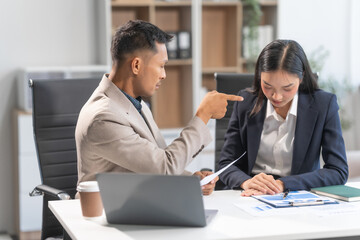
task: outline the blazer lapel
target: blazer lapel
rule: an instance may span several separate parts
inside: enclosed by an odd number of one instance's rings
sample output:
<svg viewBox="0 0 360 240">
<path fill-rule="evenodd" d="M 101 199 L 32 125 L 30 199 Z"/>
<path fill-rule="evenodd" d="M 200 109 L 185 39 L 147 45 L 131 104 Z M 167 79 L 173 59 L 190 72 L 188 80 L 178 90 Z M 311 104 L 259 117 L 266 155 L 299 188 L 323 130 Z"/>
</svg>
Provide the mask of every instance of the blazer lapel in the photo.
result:
<svg viewBox="0 0 360 240">
<path fill-rule="evenodd" d="M 123 95 L 126 99 L 125 99 L 130 105 L 128 111 L 129 122 L 133 127 L 140 135 L 140 136 L 144 137 L 153 142 L 156 143 L 155 137 L 153 135 L 148 125 L 145 120 L 138 111 L 132 103 L 128 100 L 125 95 Z"/>
<path fill-rule="evenodd" d="M 261 134 L 263 129 L 263 125 L 266 113 L 266 100 L 264 100 L 263 105 L 259 113 L 252 117 L 249 117 L 248 118 L 247 137 L 247 144 L 248 142 L 247 151 L 249 167 L 249 173 L 247 174 L 250 174 L 252 170 L 255 163 L 259 148 L 261 138 Z M 247 114 L 249 116 L 250 112 L 250 110 Z"/>
<path fill-rule="evenodd" d="M 111 82 L 105 75 L 100 83 L 100 87 L 104 93 L 114 100 L 118 107 L 124 114 L 128 119 L 129 122 L 137 133 L 141 136 L 147 139 L 156 144 L 157 144 L 155 138 L 149 128 L 144 119 L 139 113 L 133 104 L 129 100 L 114 83 Z"/>
<path fill-rule="evenodd" d="M 148 127 L 152 133 L 153 136 L 159 147 L 164 149 L 166 146 L 165 140 L 164 139 L 158 127 L 153 118 L 153 116 L 150 110 L 144 101 L 142 101 L 142 113 L 147 123 L 148 123 Z"/>
<path fill-rule="evenodd" d="M 293 153 L 292 167 L 291 174 L 297 174 L 305 158 L 314 130 L 315 125 L 318 115 L 318 111 L 312 108 L 311 109 L 311 105 L 314 100 L 310 94 L 299 93 L 299 97 L 298 104 L 296 125 L 294 146 Z"/>
</svg>

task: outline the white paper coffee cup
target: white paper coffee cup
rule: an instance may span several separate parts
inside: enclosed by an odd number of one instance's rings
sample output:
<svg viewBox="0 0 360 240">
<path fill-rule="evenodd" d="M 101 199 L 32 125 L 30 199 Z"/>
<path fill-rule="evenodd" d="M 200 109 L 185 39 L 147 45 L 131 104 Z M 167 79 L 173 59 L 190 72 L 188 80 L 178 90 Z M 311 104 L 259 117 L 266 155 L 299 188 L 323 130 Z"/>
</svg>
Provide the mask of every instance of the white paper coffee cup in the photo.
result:
<svg viewBox="0 0 360 240">
<path fill-rule="evenodd" d="M 103 207 L 101 198 L 97 181 L 85 181 L 87 182 L 82 182 L 78 185 L 77 190 L 79 192 L 80 198 L 81 207 L 83 216 L 87 218 L 98 217 L 102 215 L 103 211 Z"/>
</svg>

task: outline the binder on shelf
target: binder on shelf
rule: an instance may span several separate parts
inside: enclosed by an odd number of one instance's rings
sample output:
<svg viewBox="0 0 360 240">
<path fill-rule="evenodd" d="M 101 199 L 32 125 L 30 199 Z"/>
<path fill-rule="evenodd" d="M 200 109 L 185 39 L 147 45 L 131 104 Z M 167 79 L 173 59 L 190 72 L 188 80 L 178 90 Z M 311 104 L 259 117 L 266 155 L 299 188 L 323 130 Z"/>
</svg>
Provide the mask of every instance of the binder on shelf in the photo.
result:
<svg viewBox="0 0 360 240">
<path fill-rule="evenodd" d="M 168 59 L 177 59 L 178 57 L 178 37 L 176 32 L 168 32 L 168 34 L 173 36 L 172 40 L 171 41 L 166 43 L 167 51 L 168 55 Z"/>
<path fill-rule="evenodd" d="M 178 33 L 178 39 L 179 57 L 180 59 L 184 59 L 191 58 L 191 36 L 189 31 L 181 31 L 179 32 Z"/>
</svg>

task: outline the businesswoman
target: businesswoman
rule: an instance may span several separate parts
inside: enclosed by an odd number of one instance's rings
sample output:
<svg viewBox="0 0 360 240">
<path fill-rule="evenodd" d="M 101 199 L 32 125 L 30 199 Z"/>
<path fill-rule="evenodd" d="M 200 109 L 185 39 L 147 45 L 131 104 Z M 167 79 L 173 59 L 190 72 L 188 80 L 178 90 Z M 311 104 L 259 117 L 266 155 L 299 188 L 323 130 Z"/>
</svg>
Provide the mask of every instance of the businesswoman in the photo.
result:
<svg viewBox="0 0 360 240">
<path fill-rule="evenodd" d="M 345 149 L 338 112 L 339 107 L 335 95 L 319 89 L 316 78 L 312 72 L 305 54 L 302 48 L 296 41 L 288 40 L 275 40 L 266 46 L 259 55 L 256 65 L 253 87 L 239 92 L 244 98 L 244 102 L 235 102 L 234 108 L 225 137 L 225 142 L 220 157 L 220 168 L 224 167 L 246 151 L 245 155 L 219 177 L 230 188 L 240 187 L 245 190 L 242 194 L 244 196 L 279 193 L 285 190 L 298 190 L 331 185 L 343 184 L 347 181 L 348 171 Z M 325 165 L 320 170 L 320 153 L 321 151 Z"/>
</svg>

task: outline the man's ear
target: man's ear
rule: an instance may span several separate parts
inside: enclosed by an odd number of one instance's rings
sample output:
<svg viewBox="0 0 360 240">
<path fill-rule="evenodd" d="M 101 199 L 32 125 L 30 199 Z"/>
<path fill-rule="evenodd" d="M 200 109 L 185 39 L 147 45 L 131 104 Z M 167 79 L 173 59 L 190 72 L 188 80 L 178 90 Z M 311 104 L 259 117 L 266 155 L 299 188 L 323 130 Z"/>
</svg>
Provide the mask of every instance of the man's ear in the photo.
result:
<svg viewBox="0 0 360 240">
<path fill-rule="evenodd" d="M 134 75 L 138 75 L 140 71 L 140 68 L 142 64 L 142 60 L 138 57 L 134 57 L 132 61 L 131 62 L 131 68 Z"/>
</svg>

